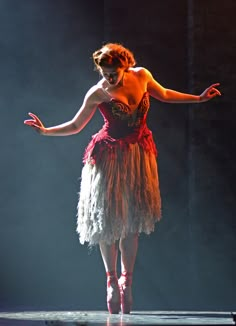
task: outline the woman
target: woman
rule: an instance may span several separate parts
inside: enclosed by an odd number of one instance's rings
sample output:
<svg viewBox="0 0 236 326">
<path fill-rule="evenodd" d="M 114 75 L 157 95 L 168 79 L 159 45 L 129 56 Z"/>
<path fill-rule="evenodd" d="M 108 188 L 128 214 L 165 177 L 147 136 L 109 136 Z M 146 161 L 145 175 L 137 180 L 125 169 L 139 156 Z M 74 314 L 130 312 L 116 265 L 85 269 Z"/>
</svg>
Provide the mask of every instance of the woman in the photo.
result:
<svg viewBox="0 0 236 326">
<path fill-rule="evenodd" d="M 84 98 L 81 108 L 72 120 L 57 126 L 46 128 L 35 114 L 29 113 L 32 118 L 23 122 L 32 127 L 42 135 L 51 136 L 65 136 L 78 133 L 83 129 L 93 116 L 98 107 L 104 119 L 104 124 L 101 130 L 93 136 L 84 154 L 77 218 L 77 231 L 80 237 L 81 244 L 87 243 L 91 246 L 99 244 L 107 277 L 107 305 L 110 313 L 119 313 L 120 309 L 124 313 L 130 313 L 132 305 L 132 293 L 131 289 L 132 277 L 138 246 L 138 235 L 142 232 L 148 234 L 154 230 L 154 225 L 161 217 L 161 201 L 159 189 L 158 174 L 156 157 L 157 151 L 152 135 L 146 124 L 146 120 L 150 103 L 149 96 L 161 101 L 175 103 L 197 103 L 207 101 L 221 94 L 217 88 L 218 83 L 210 86 L 200 95 L 187 94 L 164 88 L 156 81 L 148 70 L 142 67 L 135 67 L 136 63 L 132 52 L 120 44 L 109 42 L 93 53 L 94 65 L 103 78 L 98 83 L 90 88 Z M 121 277 L 117 278 L 117 264 L 118 248 L 121 253 Z"/>
</svg>

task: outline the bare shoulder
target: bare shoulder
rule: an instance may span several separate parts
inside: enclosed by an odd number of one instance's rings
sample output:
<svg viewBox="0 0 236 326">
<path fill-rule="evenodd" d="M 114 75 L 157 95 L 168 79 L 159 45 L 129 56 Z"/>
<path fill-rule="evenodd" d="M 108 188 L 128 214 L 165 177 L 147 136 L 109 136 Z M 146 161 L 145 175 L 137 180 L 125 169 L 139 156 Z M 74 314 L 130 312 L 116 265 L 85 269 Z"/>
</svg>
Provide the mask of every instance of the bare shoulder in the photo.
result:
<svg viewBox="0 0 236 326">
<path fill-rule="evenodd" d="M 85 101 L 88 102 L 96 104 L 99 104 L 105 100 L 106 96 L 106 94 L 104 92 L 102 85 L 103 85 L 101 81 L 99 81 L 96 85 L 92 86 L 87 92 L 85 96 Z"/>
<path fill-rule="evenodd" d="M 134 72 L 136 74 L 137 74 L 138 77 L 143 79 L 148 80 L 153 77 L 152 76 L 152 75 L 148 69 L 144 67 L 133 67 L 135 68 L 130 68 L 130 70 Z"/>
</svg>

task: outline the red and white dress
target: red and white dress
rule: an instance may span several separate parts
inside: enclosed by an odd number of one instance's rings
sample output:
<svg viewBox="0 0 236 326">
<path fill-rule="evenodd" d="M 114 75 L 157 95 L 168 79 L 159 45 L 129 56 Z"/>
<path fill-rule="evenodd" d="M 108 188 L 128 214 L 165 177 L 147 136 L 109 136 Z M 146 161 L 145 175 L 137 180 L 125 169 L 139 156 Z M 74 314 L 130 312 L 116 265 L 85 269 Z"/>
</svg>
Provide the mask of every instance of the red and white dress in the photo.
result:
<svg viewBox="0 0 236 326">
<path fill-rule="evenodd" d="M 91 246 L 103 241 L 110 244 L 130 233 L 143 233 L 150 234 L 154 229 L 155 224 L 161 217 L 161 202 L 159 186 L 157 163 L 157 151 L 151 131 L 147 128 L 146 119 L 150 104 L 148 92 L 145 92 L 137 108 L 131 111 L 129 106 L 113 98 L 108 102 L 104 102 L 99 105 L 99 109 L 104 119 L 104 124 L 101 130 L 93 136 L 85 151 L 83 160 L 84 164 L 82 171 L 77 214 L 77 230 L 81 244 L 87 242 Z"/>
</svg>

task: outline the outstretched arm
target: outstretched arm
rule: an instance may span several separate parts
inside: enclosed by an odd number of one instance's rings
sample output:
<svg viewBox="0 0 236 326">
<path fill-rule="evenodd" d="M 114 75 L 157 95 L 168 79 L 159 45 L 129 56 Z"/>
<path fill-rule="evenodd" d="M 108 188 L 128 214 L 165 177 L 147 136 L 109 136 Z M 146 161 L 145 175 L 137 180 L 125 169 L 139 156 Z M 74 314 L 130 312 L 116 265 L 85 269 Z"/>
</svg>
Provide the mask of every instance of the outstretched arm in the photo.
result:
<svg viewBox="0 0 236 326">
<path fill-rule="evenodd" d="M 146 76 L 147 80 L 147 89 L 150 95 L 159 100 L 163 102 L 174 103 L 195 103 L 204 102 L 221 95 L 220 91 L 216 88 L 221 84 L 217 83 L 213 84 L 203 91 L 200 95 L 196 95 L 185 93 L 180 92 L 170 89 L 165 88 L 156 81 L 148 70 L 145 69 Z"/>
<path fill-rule="evenodd" d="M 24 122 L 25 124 L 30 126 L 43 135 L 50 136 L 66 136 L 75 134 L 81 131 L 91 119 L 95 112 L 98 104 L 100 103 L 99 98 L 96 91 L 97 89 L 94 85 L 87 93 L 85 97 L 82 105 L 80 109 L 73 119 L 69 121 L 59 125 L 47 128 L 43 124 L 39 118 L 33 113 L 29 113 L 32 119 L 26 120 Z"/>
</svg>

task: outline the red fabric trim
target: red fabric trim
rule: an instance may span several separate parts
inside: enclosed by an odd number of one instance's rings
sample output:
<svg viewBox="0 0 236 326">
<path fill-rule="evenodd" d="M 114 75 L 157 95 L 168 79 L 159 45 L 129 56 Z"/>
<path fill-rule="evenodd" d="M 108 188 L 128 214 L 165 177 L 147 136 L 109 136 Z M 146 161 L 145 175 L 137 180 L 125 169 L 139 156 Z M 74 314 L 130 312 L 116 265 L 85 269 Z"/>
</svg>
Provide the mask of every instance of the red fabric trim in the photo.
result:
<svg viewBox="0 0 236 326">
<path fill-rule="evenodd" d="M 122 150 L 127 150 L 130 144 L 138 143 L 145 151 L 149 151 L 153 153 L 157 156 L 157 150 L 152 136 L 152 132 L 147 128 L 146 121 L 147 113 L 150 106 L 149 98 L 149 94 L 145 92 L 141 101 L 137 108 L 135 110 L 131 110 L 127 105 L 114 99 L 109 102 L 104 102 L 99 105 L 99 109 L 104 119 L 104 124 L 101 130 L 96 134 L 92 136 L 92 139 L 88 145 L 84 153 L 83 162 L 95 163 L 96 161 L 101 159 L 104 151 L 109 151 L 111 155 L 117 147 Z"/>
</svg>

